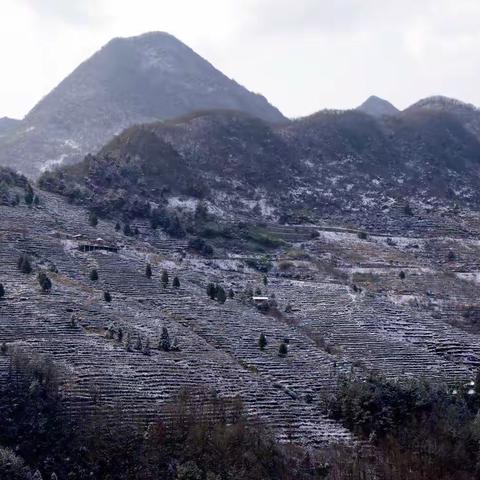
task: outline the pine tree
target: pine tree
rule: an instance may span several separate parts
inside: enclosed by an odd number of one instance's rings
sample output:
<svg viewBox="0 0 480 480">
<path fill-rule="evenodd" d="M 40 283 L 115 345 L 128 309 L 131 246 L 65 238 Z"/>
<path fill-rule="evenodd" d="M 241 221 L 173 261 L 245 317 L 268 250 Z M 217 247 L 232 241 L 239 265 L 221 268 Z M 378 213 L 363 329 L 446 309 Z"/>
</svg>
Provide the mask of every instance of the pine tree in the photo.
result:
<svg viewBox="0 0 480 480">
<path fill-rule="evenodd" d="M 52 285 L 51 281 L 47 275 L 43 272 L 40 272 L 37 277 L 38 282 L 43 292 L 46 293 L 50 291 L 52 287 Z"/>
<path fill-rule="evenodd" d="M 98 272 L 96 269 L 92 269 L 89 276 L 91 281 L 98 281 L 99 277 Z"/>
<path fill-rule="evenodd" d="M 129 224 L 125 224 L 123 228 L 123 231 L 124 235 L 129 236 L 131 236 L 132 233 L 131 228 Z"/>
<path fill-rule="evenodd" d="M 263 279 L 262 279 L 264 286 L 267 286 L 268 284 L 268 279 L 266 275 L 263 275 Z"/>
<path fill-rule="evenodd" d="M 145 272 L 145 275 L 149 280 L 152 276 L 152 269 L 150 264 L 147 264 Z"/>
<path fill-rule="evenodd" d="M 5 341 L 3 341 L 0 347 L 0 354 L 4 356 L 6 355 L 8 351 L 8 347 Z"/>
<path fill-rule="evenodd" d="M 219 285 L 216 289 L 216 297 L 218 302 L 222 304 L 224 304 L 225 303 L 227 298 L 226 295 L 225 290 L 220 286 Z"/>
<path fill-rule="evenodd" d="M 118 232 L 121 230 L 121 226 L 119 222 L 116 222 L 115 227 L 115 231 Z"/>
<path fill-rule="evenodd" d="M 263 351 L 267 345 L 267 341 L 266 337 L 263 333 L 260 335 L 259 342 L 259 349 Z"/>
<path fill-rule="evenodd" d="M 0 299 L 4 298 L 5 296 L 5 291 L 4 287 L 2 283 L 0 283 Z"/>
<path fill-rule="evenodd" d="M 215 299 L 217 292 L 217 290 L 214 284 L 213 283 L 209 283 L 207 286 L 207 295 L 213 300 Z"/>
<path fill-rule="evenodd" d="M 140 351 L 142 351 L 142 341 L 140 335 L 138 335 L 136 341 L 135 346 L 135 350 Z"/>
<path fill-rule="evenodd" d="M 34 193 L 32 188 L 30 184 L 28 184 L 26 190 L 24 200 L 25 198 L 25 203 L 29 206 L 31 206 L 33 202 L 34 197 Z"/>
<path fill-rule="evenodd" d="M 166 327 L 163 327 L 161 337 L 160 336 L 159 349 L 160 349 L 167 352 L 171 350 L 171 342 L 168 330 Z"/>
<path fill-rule="evenodd" d="M 235 295 L 234 291 L 232 291 L 234 290 L 230 288 L 228 292 L 228 298 L 230 299 L 234 299 Z"/>
<path fill-rule="evenodd" d="M 40 200 L 38 196 L 36 194 L 33 199 L 33 204 L 38 207 L 40 203 Z"/>
<path fill-rule="evenodd" d="M 255 295 L 257 296 L 261 296 L 262 294 L 262 293 L 261 289 L 257 287 L 255 291 Z"/>
<path fill-rule="evenodd" d="M 32 268 L 28 256 L 24 254 L 20 256 L 17 265 L 18 268 L 22 273 L 29 274 L 32 272 Z"/>
<path fill-rule="evenodd" d="M 178 277 L 174 277 L 172 285 L 173 285 L 173 287 L 177 289 L 180 288 L 180 282 Z"/>
<path fill-rule="evenodd" d="M 284 342 L 282 342 L 279 347 L 279 351 L 278 355 L 282 357 L 285 357 L 288 353 L 288 347 L 286 343 Z"/>
<path fill-rule="evenodd" d="M 109 303 L 112 301 L 112 297 L 110 293 L 111 292 L 106 291 L 104 293 L 104 301 L 108 303 Z"/>
<path fill-rule="evenodd" d="M 95 227 L 97 227 L 98 223 L 98 218 L 97 216 L 94 212 L 90 212 L 88 219 L 90 226 Z"/>
<path fill-rule="evenodd" d="M 165 270 L 163 270 L 161 278 L 161 283 L 162 281 L 163 288 L 165 288 L 168 286 L 169 280 L 169 276 L 167 271 Z"/>
<path fill-rule="evenodd" d="M 120 343 L 122 343 L 123 339 L 123 329 L 121 328 L 118 329 L 117 337 L 117 341 Z"/>
<path fill-rule="evenodd" d="M 404 271 L 401 271 L 399 274 L 399 278 L 402 280 L 404 280 L 406 277 L 406 275 Z"/>
</svg>

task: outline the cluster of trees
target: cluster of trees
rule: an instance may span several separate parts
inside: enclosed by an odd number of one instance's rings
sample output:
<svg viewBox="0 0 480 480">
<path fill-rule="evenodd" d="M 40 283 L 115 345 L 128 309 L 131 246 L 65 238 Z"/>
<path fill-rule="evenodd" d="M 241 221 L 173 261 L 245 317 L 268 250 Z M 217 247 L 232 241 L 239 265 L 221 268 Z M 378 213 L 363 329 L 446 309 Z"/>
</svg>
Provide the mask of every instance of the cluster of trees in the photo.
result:
<svg viewBox="0 0 480 480">
<path fill-rule="evenodd" d="M 9 380 L 0 384 L 0 478 L 15 480 L 55 480 L 59 479 L 84 480 L 95 478 L 109 480 L 151 480 L 161 478 L 167 480 L 314 480 L 326 478 L 329 468 L 324 458 L 295 446 L 279 444 L 271 433 L 257 421 L 250 422 L 239 399 L 224 400 L 213 393 L 202 391 L 181 391 L 148 427 L 135 426 L 124 417 L 120 407 L 107 407 L 97 404 L 96 410 L 82 413 L 76 418 L 66 414 L 66 407 L 62 399 L 62 385 L 65 374 L 57 369 L 51 360 L 45 357 L 37 357 L 17 350 L 12 353 Z"/>
<path fill-rule="evenodd" d="M 480 377 L 474 385 L 470 383 L 454 388 L 443 385 L 436 385 L 420 380 L 397 382 L 390 382 L 380 377 L 373 376 L 364 380 L 342 379 L 337 394 L 328 401 L 328 409 L 331 417 L 341 422 L 354 433 L 371 441 L 376 447 L 375 467 L 381 478 L 388 478 L 392 480 L 464 480 L 477 478 L 480 473 Z"/>
<path fill-rule="evenodd" d="M 217 284 L 209 283 L 206 290 L 207 294 L 210 299 L 218 301 L 220 304 L 224 304 L 227 299 L 227 293 L 223 287 Z M 235 295 L 234 291 L 231 289 L 229 289 L 228 294 L 228 298 L 233 299 Z"/>
</svg>

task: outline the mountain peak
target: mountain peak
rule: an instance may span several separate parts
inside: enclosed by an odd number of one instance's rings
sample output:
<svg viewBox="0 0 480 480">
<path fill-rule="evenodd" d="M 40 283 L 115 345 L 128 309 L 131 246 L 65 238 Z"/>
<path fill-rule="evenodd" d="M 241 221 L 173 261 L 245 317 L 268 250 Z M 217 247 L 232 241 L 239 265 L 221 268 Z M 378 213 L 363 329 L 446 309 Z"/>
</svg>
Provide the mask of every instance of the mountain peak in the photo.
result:
<svg viewBox="0 0 480 480">
<path fill-rule="evenodd" d="M 444 111 L 449 111 L 462 109 L 467 110 L 478 111 L 479 109 L 472 104 L 467 103 L 454 98 L 452 98 L 440 95 L 432 96 L 420 100 L 408 108 L 411 109 L 426 109 Z"/>
<path fill-rule="evenodd" d="M 375 117 L 392 116 L 399 113 L 398 109 L 388 101 L 376 96 L 372 95 L 361 105 L 356 109 Z"/>
<path fill-rule="evenodd" d="M 0 164 L 11 165 L 12 159 L 22 159 L 14 167 L 34 177 L 42 170 L 59 164 L 79 161 L 88 153 L 95 152 L 116 134 L 133 125 L 177 118 L 199 110 L 234 110 L 244 112 L 271 123 L 283 123 L 287 119 L 262 96 L 254 93 L 229 78 L 175 37 L 165 32 L 150 32 L 133 37 L 113 39 L 90 58 L 83 63 L 35 106 L 11 135 L 5 135 L 0 145 Z"/>
</svg>

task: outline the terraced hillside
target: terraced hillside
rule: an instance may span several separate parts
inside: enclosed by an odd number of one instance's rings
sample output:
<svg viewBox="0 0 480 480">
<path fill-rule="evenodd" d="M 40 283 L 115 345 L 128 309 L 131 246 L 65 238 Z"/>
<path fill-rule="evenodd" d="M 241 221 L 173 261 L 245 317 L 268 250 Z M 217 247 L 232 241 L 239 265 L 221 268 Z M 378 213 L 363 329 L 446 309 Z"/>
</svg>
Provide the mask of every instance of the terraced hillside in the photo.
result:
<svg viewBox="0 0 480 480">
<path fill-rule="evenodd" d="M 38 205 L 0 206 L 0 280 L 7 294 L 0 302 L 0 342 L 6 342 L 9 352 L 17 348 L 48 354 L 70 373 L 63 389 L 73 413 L 90 409 L 92 401 L 120 406 L 132 422 L 149 420 L 183 387 L 212 389 L 224 398 L 243 397 L 248 413 L 267 422 L 279 437 L 312 446 L 352 439 L 351 433 L 325 416 L 322 401 L 335 390 L 339 376 L 361 377 L 376 371 L 393 380 L 423 377 L 453 385 L 470 381 L 480 363 L 477 317 L 478 235 L 475 214 L 449 219 L 455 228 L 445 231 L 446 222 L 433 221 L 429 229 L 421 230 L 421 219 L 413 219 L 408 235 L 400 236 L 380 227 L 367 236 L 344 224 L 298 225 L 262 224 L 262 230 L 283 241 L 266 253 L 236 252 L 218 246 L 211 257 L 201 257 L 188 248 L 188 239 L 174 239 L 142 220 L 129 225 L 134 234 L 126 237 L 115 221 L 101 219 L 96 227 L 90 225 L 88 212 L 55 195 L 40 190 Z M 207 297 L 206 288 L 212 282 L 234 292 L 223 304 Z M 43 270 L 54 285 L 49 293 L 42 292 L 36 277 Z M 268 309 L 256 308 L 249 291 L 271 298 Z M 164 326 L 180 349 L 160 349 Z M 21 273 L 17 263 L 22 254 L 30 259 L 32 273 Z M 0 357 L 2 372 L 7 373 L 9 353 Z M 262 332 L 268 341 L 263 352 L 258 345 Z M 279 356 L 280 344 L 288 345 L 287 356 Z M 152 265 L 153 277 L 146 277 L 146 264 Z M 163 271 L 169 272 L 168 285 L 164 285 Z M 98 272 L 98 280 L 91 280 L 92 269 Z M 179 278 L 180 287 L 173 287 L 173 277 Z M 111 302 L 105 300 L 105 291 L 111 294 Z"/>
</svg>

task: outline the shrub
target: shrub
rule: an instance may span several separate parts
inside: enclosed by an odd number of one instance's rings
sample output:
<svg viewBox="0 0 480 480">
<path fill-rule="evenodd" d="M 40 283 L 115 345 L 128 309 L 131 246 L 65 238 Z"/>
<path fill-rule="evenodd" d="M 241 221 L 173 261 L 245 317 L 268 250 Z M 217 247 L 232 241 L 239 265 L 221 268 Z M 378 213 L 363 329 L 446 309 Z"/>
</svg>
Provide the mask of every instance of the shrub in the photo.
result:
<svg viewBox="0 0 480 480">
<path fill-rule="evenodd" d="M 362 240 L 366 240 L 368 239 L 368 235 L 367 233 L 362 231 L 358 233 L 358 238 Z"/>
<path fill-rule="evenodd" d="M 173 282 L 172 284 L 174 288 L 180 288 L 180 282 L 178 277 L 174 277 Z"/>
<path fill-rule="evenodd" d="M 98 272 L 96 269 L 92 269 L 90 273 L 89 277 L 91 281 L 98 281 L 99 277 Z"/>
<path fill-rule="evenodd" d="M 108 303 L 109 303 L 112 301 L 112 297 L 110 293 L 111 292 L 106 291 L 104 293 L 104 301 Z"/>
</svg>

